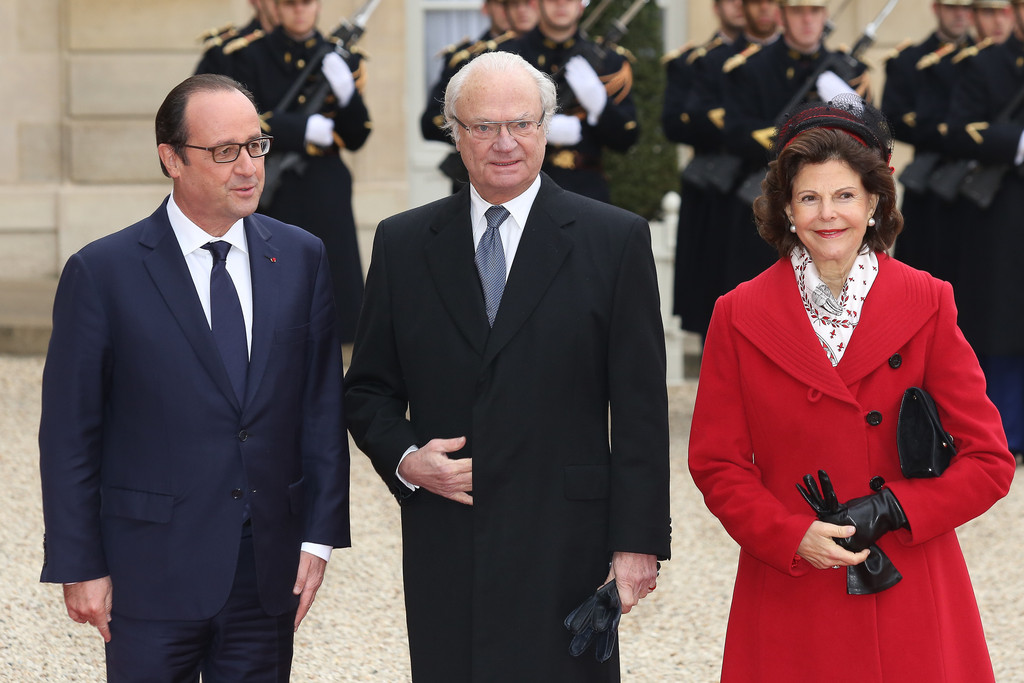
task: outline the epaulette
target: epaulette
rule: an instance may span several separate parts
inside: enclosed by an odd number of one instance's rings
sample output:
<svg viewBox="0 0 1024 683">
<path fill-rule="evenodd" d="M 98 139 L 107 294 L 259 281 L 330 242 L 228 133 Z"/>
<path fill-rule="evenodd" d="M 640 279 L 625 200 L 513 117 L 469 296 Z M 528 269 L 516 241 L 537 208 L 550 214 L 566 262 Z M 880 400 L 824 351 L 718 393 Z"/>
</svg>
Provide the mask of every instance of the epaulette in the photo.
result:
<svg viewBox="0 0 1024 683">
<path fill-rule="evenodd" d="M 694 49 L 687 58 L 687 64 L 691 64 L 697 60 L 703 58 L 709 52 L 722 44 L 722 37 L 716 35 L 715 37 L 704 44 Z"/>
<path fill-rule="evenodd" d="M 451 43 L 438 52 L 434 57 L 442 57 L 446 58 L 465 46 L 471 43 L 470 38 L 467 36 L 457 43 Z"/>
<path fill-rule="evenodd" d="M 514 39 L 517 35 L 516 31 L 510 30 L 495 38 L 479 41 L 471 47 L 469 49 L 471 55 L 474 56 L 487 52 L 492 52 L 496 50 L 499 45 L 510 40 Z"/>
<path fill-rule="evenodd" d="M 637 61 L 635 55 L 628 49 L 620 45 L 615 45 L 614 50 L 617 54 L 621 56 L 631 63 L 635 63 Z"/>
<path fill-rule="evenodd" d="M 992 39 L 987 37 L 976 44 L 962 49 L 953 57 L 952 62 L 953 64 L 957 64 L 965 59 L 976 56 L 983 50 L 990 46 L 993 42 Z"/>
<path fill-rule="evenodd" d="M 746 63 L 749 58 L 761 50 L 762 46 L 757 43 L 751 43 L 747 48 L 729 58 L 724 62 L 722 72 L 729 73 L 733 70 Z"/>
<path fill-rule="evenodd" d="M 949 42 L 943 44 L 935 50 L 926 54 L 919 59 L 916 64 L 916 69 L 920 71 L 931 67 L 939 63 L 945 57 L 957 49 L 955 43 Z"/>
<path fill-rule="evenodd" d="M 230 23 L 218 28 L 212 28 L 204 32 L 197 37 L 197 41 L 208 45 L 206 46 L 220 45 L 226 40 L 237 36 L 238 32 L 238 27 Z"/>
<path fill-rule="evenodd" d="M 235 39 L 226 44 L 223 49 L 224 55 L 229 55 L 261 39 L 266 34 L 261 29 L 257 29 L 252 32 L 244 36 Z"/>
<path fill-rule="evenodd" d="M 911 38 L 906 38 L 885 54 L 882 61 L 886 62 L 898 56 L 902 52 L 915 43 Z"/>
<path fill-rule="evenodd" d="M 688 42 L 682 46 L 674 50 L 667 53 L 661 57 L 660 62 L 663 65 L 676 59 L 679 57 L 692 47 L 692 43 Z"/>
</svg>

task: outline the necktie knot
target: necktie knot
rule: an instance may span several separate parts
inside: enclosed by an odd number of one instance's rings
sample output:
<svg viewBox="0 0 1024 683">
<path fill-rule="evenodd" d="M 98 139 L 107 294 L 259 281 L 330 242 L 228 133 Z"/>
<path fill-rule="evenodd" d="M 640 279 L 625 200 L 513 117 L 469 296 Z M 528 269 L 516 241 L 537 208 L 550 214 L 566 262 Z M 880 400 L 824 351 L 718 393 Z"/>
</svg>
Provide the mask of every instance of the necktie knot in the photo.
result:
<svg viewBox="0 0 1024 683">
<path fill-rule="evenodd" d="M 230 242 L 222 241 L 209 242 L 201 248 L 208 250 L 212 255 L 215 262 L 225 262 L 228 253 L 231 247 Z"/>
<path fill-rule="evenodd" d="M 498 228 L 510 214 L 510 213 L 504 206 L 498 205 L 496 206 L 492 206 L 486 210 L 485 217 L 488 228 Z"/>
</svg>

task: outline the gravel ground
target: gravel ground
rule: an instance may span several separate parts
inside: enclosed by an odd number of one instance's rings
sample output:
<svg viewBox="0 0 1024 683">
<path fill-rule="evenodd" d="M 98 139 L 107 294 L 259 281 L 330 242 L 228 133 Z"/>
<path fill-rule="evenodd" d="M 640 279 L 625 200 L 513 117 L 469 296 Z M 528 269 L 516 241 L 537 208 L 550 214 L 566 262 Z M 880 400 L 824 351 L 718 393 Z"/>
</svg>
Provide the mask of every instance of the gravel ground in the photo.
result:
<svg viewBox="0 0 1024 683">
<path fill-rule="evenodd" d="M 93 628 L 74 623 L 65 615 L 59 586 L 38 583 L 42 554 L 42 527 L 36 443 L 42 358 L 0 356 L 0 662 L 0 681 L 103 681 L 102 643 Z M 657 592 L 624 618 L 620 629 L 623 680 L 636 683 L 652 681 L 704 682 L 717 680 L 738 549 L 706 509 L 686 470 L 685 451 L 695 387 L 690 383 L 671 389 L 673 553 L 675 560 L 664 565 Z M 353 548 L 335 552 L 313 609 L 297 635 L 293 676 L 294 681 L 408 681 L 409 677 L 401 578 L 399 510 L 366 459 L 353 449 L 352 482 Z M 998 682 L 1024 682 L 1020 640 L 1024 629 L 1024 566 L 1006 529 L 1024 517 L 1024 494 L 1019 483 L 989 513 L 960 529 L 960 538 L 975 585 Z"/>
</svg>

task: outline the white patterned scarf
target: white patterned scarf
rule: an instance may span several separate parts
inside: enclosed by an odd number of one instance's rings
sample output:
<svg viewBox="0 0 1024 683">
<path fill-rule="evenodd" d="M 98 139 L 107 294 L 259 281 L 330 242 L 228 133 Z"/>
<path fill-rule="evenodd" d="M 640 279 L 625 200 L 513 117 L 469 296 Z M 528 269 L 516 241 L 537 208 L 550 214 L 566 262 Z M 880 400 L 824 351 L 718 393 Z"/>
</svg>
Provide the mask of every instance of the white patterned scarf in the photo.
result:
<svg viewBox="0 0 1024 683">
<path fill-rule="evenodd" d="M 865 244 L 856 258 L 838 299 L 833 296 L 827 284 L 822 281 L 818 271 L 807 251 L 800 245 L 791 252 L 791 259 L 805 310 L 820 343 L 833 367 L 837 366 L 849 344 L 859 320 L 864 301 L 877 275 L 878 263 L 876 255 Z"/>
</svg>

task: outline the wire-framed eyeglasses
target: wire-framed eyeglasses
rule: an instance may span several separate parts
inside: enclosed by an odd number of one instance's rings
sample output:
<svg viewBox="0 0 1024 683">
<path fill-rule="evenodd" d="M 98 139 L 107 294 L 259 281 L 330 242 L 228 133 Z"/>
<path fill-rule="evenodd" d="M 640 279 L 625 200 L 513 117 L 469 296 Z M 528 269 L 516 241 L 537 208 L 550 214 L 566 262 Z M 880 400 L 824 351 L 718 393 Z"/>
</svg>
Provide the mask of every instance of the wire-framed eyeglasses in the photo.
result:
<svg viewBox="0 0 1024 683">
<path fill-rule="evenodd" d="M 273 136 L 262 136 L 243 143 L 229 143 L 208 147 L 185 144 L 185 147 L 208 151 L 212 154 L 213 161 L 217 163 L 230 163 L 236 161 L 240 154 L 243 147 L 251 158 L 258 158 L 266 155 L 270 150 Z"/>
<path fill-rule="evenodd" d="M 519 138 L 530 137 L 538 131 L 543 122 L 544 115 L 537 121 L 531 120 L 485 121 L 467 125 L 453 115 L 453 120 L 466 130 L 477 140 L 486 141 L 493 140 L 499 136 L 502 127 L 504 127 L 510 135 Z"/>
</svg>

